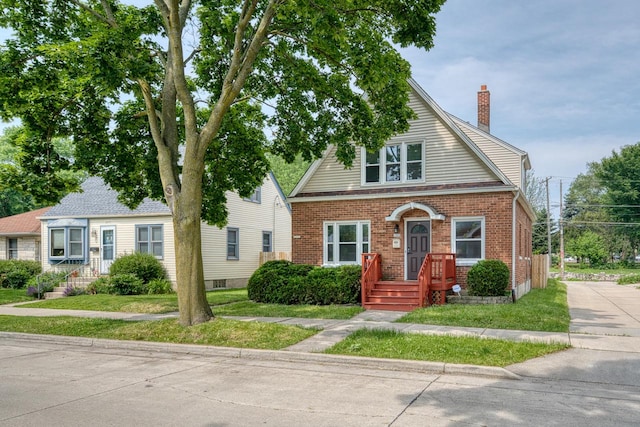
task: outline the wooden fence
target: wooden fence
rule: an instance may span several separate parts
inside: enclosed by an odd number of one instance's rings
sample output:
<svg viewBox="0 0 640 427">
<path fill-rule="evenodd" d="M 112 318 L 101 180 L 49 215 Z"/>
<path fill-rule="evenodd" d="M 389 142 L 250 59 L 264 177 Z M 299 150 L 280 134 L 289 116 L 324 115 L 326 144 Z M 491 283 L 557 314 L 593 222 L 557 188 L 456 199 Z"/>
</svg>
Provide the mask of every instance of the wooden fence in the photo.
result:
<svg viewBox="0 0 640 427">
<path fill-rule="evenodd" d="M 291 252 L 260 252 L 259 257 L 259 265 L 263 265 L 265 262 L 275 260 L 286 260 L 291 261 Z"/>
<path fill-rule="evenodd" d="M 547 284 L 547 280 L 549 275 L 549 256 L 545 254 L 543 255 L 533 255 L 532 262 L 532 288 L 546 288 Z"/>
</svg>

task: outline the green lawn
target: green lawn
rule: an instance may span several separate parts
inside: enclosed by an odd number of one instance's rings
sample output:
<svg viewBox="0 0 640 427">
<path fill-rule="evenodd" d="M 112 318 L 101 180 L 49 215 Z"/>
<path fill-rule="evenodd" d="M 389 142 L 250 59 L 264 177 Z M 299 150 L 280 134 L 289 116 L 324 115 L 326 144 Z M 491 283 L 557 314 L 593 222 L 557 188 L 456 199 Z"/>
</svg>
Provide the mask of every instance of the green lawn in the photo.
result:
<svg viewBox="0 0 640 427">
<path fill-rule="evenodd" d="M 353 306 L 331 305 L 326 306 L 310 305 L 289 305 L 258 303 L 251 301 L 244 301 L 214 308 L 214 314 L 224 316 L 286 317 L 308 318 L 331 319 L 349 319 L 364 310 L 359 306 Z"/>
<path fill-rule="evenodd" d="M 158 295 L 113 295 L 100 294 L 96 295 L 82 295 L 71 297 L 37 301 L 23 307 L 32 308 L 70 309 L 79 310 L 110 311 L 141 313 L 165 313 L 178 311 L 178 302 L 176 294 Z M 207 292 L 207 299 L 210 305 L 215 306 L 241 301 L 248 300 L 246 287 L 239 289 L 226 289 Z"/>
<path fill-rule="evenodd" d="M 33 298 L 26 295 L 26 289 L 8 289 L 0 288 L 0 305 L 20 302 L 33 300 Z"/>
<path fill-rule="evenodd" d="M 550 344 L 512 341 L 474 337 L 435 336 L 404 333 L 393 331 L 373 330 L 363 329 L 355 332 L 329 349 L 325 353 L 357 356 L 443 362 L 447 363 L 466 364 L 503 367 L 547 354 L 563 350 L 570 346 L 563 344 Z"/>
<path fill-rule="evenodd" d="M 117 339 L 201 344 L 243 348 L 282 349 L 313 335 L 317 331 L 296 327 L 256 322 L 243 322 L 217 317 L 210 322 L 190 327 L 181 327 L 175 319 L 149 322 L 130 322 L 115 320 L 51 317 L 45 318 L 0 316 L 0 330 L 7 331 Z M 382 331 L 360 330 L 330 349 L 326 353 L 401 359 L 424 360 L 481 365 L 504 366 L 567 348 L 563 345 L 515 342 L 469 337 L 430 336 Z M 550 279 L 547 289 L 532 291 L 515 304 L 499 305 L 448 305 L 425 308 L 407 314 L 399 321 L 404 322 L 444 325 L 567 332 L 569 321 L 565 284 Z M 217 316 L 286 317 L 347 319 L 363 311 L 360 306 L 294 306 L 256 303 L 248 300 L 246 288 L 207 292 L 207 298 Z M 25 307 L 35 307 L 152 313 L 163 313 L 177 311 L 177 295 L 144 295 L 132 296 L 88 295 L 36 302 Z M 7 299 L 16 298 L 15 291 Z"/>
<path fill-rule="evenodd" d="M 568 332 L 570 319 L 566 296 L 566 286 L 557 280 L 549 279 L 547 289 L 533 289 L 514 304 L 480 305 L 452 305 L 435 306 L 416 310 L 399 319 L 397 322 L 484 328 L 557 332 Z"/>
<path fill-rule="evenodd" d="M 148 341 L 210 345 L 242 348 L 271 349 L 275 350 L 288 347 L 315 334 L 318 330 L 285 325 L 255 322 L 247 322 L 218 318 L 211 321 L 190 327 L 181 326 L 176 319 L 168 319 L 157 321 L 145 321 L 137 322 L 117 320 L 67 317 L 26 317 L 0 316 L 0 330 L 5 331 L 51 335 L 58 335 L 126 340 Z"/>
</svg>

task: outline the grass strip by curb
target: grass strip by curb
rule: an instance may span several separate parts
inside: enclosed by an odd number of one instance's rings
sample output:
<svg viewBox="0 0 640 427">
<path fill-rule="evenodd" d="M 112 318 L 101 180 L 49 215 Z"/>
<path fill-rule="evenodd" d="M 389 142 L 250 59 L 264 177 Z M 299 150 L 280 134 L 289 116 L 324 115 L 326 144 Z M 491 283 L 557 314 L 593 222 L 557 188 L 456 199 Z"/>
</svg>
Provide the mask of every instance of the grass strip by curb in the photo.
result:
<svg viewBox="0 0 640 427">
<path fill-rule="evenodd" d="M 551 344 L 527 342 L 517 342 L 490 338 L 449 336 L 443 335 L 425 335 L 385 330 L 360 329 L 329 349 L 324 352 L 330 354 L 425 361 L 503 367 L 566 349 L 571 346 L 558 343 Z"/>
</svg>

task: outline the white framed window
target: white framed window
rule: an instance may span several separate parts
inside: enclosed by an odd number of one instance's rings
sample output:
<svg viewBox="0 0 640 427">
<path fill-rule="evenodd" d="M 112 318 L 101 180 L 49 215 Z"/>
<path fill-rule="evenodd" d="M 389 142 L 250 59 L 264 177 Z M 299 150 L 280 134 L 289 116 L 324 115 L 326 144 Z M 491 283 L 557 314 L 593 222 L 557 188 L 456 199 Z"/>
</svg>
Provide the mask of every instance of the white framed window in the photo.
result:
<svg viewBox="0 0 640 427">
<path fill-rule="evenodd" d="M 362 148 L 362 160 L 364 158 L 362 170 L 362 185 L 393 183 L 423 182 L 425 174 L 424 149 L 424 142 L 402 142 L 404 143 L 391 144 L 384 147 L 378 151 L 371 153 Z"/>
<path fill-rule="evenodd" d="M 16 238 L 8 238 L 7 241 L 7 259 L 18 259 L 18 239 Z"/>
<path fill-rule="evenodd" d="M 457 265 L 472 265 L 485 258 L 485 222 L 484 217 L 458 217 L 452 219 L 451 227 L 452 231 L 452 247 L 453 251 L 456 255 Z"/>
<path fill-rule="evenodd" d="M 49 228 L 49 257 L 52 259 L 62 260 L 67 259 L 85 259 L 86 237 L 86 227 L 61 227 L 59 228 Z"/>
<path fill-rule="evenodd" d="M 136 225 L 136 251 L 144 253 L 150 253 L 159 259 L 163 258 L 163 225 Z"/>
<path fill-rule="evenodd" d="M 239 229 L 237 228 L 227 227 L 227 260 L 239 260 Z"/>
<path fill-rule="evenodd" d="M 360 264 L 362 253 L 367 253 L 370 249 L 370 221 L 338 221 L 336 222 L 325 222 L 323 228 L 323 265 L 330 265 Z"/>
</svg>

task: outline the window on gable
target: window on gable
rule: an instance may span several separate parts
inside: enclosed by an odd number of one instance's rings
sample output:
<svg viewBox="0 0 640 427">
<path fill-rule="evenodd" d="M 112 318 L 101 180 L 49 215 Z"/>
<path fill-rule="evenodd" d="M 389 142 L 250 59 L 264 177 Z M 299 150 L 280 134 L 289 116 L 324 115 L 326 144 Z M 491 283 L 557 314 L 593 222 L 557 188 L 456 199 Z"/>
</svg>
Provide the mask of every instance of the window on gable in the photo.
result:
<svg viewBox="0 0 640 427">
<path fill-rule="evenodd" d="M 249 197 L 244 199 L 244 200 L 260 204 L 261 202 L 261 187 L 257 187 L 253 194 Z"/>
<path fill-rule="evenodd" d="M 239 260 L 239 228 L 233 228 L 229 227 L 227 230 L 227 260 Z"/>
<path fill-rule="evenodd" d="M 471 265 L 484 258 L 484 218 L 480 217 L 472 218 L 452 218 L 452 246 L 457 258 L 458 264 L 463 265 Z"/>
<path fill-rule="evenodd" d="M 324 225 L 324 255 L 323 264 L 328 265 L 359 264 L 363 253 L 369 252 L 369 221 L 356 221 L 354 222 L 326 222 Z"/>
<path fill-rule="evenodd" d="M 7 243 L 7 259 L 18 259 L 18 239 L 16 238 L 8 238 Z"/>
<path fill-rule="evenodd" d="M 160 259 L 164 258 L 163 257 L 163 225 L 136 225 L 136 252 L 149 253 Z"/>
<path fill-rule="evenodd" d="M 379 151 L 372 153 L 367 152 L 363 149 L 364 166 L 363 173 L 363 184 L 386 183 L 419 182 L 424 180 L 424 143 L 420 142 L 416 143 L 404 143 L 389 145 L 384 147 Z"/>
<path fill-rule="evenodd" d="M 86 228 L 82 227 L 63 227 L 59 228 L 49 228 L 49 257 L 55 259 L 85 259 L 86 233 Z"/>
</svg>

